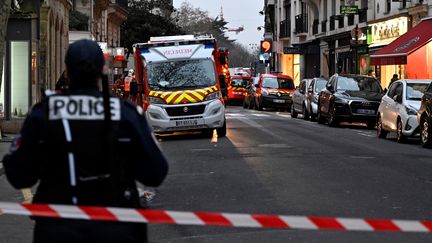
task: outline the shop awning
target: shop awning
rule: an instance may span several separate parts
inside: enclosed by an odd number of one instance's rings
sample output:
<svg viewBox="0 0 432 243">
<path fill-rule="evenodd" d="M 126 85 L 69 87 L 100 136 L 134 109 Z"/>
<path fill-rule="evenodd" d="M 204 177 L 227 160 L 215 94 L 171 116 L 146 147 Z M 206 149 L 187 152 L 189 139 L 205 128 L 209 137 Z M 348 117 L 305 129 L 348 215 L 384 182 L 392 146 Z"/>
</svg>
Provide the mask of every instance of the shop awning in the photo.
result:
<svg viewBox="0 0 432 243">
<path fill-rule="evenodd" d="M 372 55 L 371 56 L 371 65 L 388 65 L 407 64 L 407 56 L 411 53 L 425 45 L 432 40 L 432 18 L 426 18 L 413 28 L 383 48 Z"/>
</svg>

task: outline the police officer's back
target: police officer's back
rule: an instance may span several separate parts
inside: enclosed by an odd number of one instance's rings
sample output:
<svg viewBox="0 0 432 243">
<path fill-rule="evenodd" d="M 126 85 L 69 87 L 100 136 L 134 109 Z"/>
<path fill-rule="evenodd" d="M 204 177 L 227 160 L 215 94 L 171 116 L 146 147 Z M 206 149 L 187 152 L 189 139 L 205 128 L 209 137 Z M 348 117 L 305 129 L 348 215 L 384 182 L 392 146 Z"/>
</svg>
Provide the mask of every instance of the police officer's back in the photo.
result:
<svg viewBox="0 0 432 243">
<path fill-rule="evenodd" d="M 50 96 L 34 107 L 25 121 L 19 136 L 13 144 L 10 153 L 3 159 L 6 175 L 11 184 L 18 189 L 30 187 L 39 182 L 33 203 L 73 204 L 103 206 L 137 207 L 139 201 L 135 181 L 140 182 L 148 186 L 157 186 L 161 184 L 167 173 L 168 166 L 148 127 L 141 108 L 115 97 L 109 99 L 111 110 L 111 121 L 104 120 L 104 102 L 98 86 L 104 63 L 102 51 L 96 43 L 88 40 L 81 40 L 71 45 L 66 56 L 67 75 L 70 82 L 70 92 L 66 94 Z M 34 237 L 34 242 L 145 242 L 146 234 L 144 225 L 90 221 L 45 219 L 37 218 Z"/>
</svg>

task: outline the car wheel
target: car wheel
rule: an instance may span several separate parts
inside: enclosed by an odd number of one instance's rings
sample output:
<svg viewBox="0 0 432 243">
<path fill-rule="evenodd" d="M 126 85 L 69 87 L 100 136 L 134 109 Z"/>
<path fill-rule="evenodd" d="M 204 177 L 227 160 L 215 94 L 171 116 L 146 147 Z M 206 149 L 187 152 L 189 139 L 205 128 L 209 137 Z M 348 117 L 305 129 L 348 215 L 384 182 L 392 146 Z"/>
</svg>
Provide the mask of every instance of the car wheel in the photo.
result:
<svg viewBox="0 0 432 243">
<path fill-rule="evenodd" d="M 310 116 L 310 120 L 312 121 L 316 121 L 316 119 L 317 115 L 313 114 L 313 111 L 311 106 L 309 110 L 311 111 Z"/>
<path fill-rule="evenodd" d="M 329 126 L 334 127 L 335 127 L 339 124 L 338 123 L 336 115 L 336 111 L 334 107 L 334 105 L 332 105 L 328 113 L 327 121 Z"/>
<path fill-rule="evenodd" d="M 263 107 L 264 109 L 262 101 L 263 100 L 259 100 L 258 105 L 258 109 L 259 111 L 263 111 Z"/>
<path fill-rule="evenodd" d="M 249 105 L 247 104 L 245 98 L 243 101 L 243 107 L 244 109 L 248 108 Z"/>
<path fill-rule="evenodd" d="M 430 121 L 428 117 L 422 117 L 420 127 L 421 125 L 421 143 L 422 147 L 428 148 L 432 147 L 432 134 L 430 126 Z"/>
<path fill-rule="evenodd" d="M 317 120 L 318 124 L 324 124 L 325 121 L 323 115 L 322 117 L 320 105 L 318 105 Z"/>
<path fill-rule="evenodd" d="M 388 132 L 384 130 L 382 124 L 382 120 L 380 116 L 378 116 L 376 127 L 377 127 L 377 137 L 380 138 L 384 138 L 382 139 L 386 138 Z"/>
<path fill-rule="evenodd" d="M 303 119 L 305 120 L 309 120 L 310 116 L 307 110 L 305 105 L 303 105 L 302 110 Z"/>
<path fill-rule="evenodd" d="M 218 137 L 225 137 L 227 132 L 226 123 L 226 118 L 223 125 L 221 128 L 217 128 L 217 133 Z"/>
<path fill-rule="evenodd" d="M 402 123 L 400 118 L 398 118 L 397 123 L 397 129 L 396 140 L 398 143 L 402 143 L 406 141 L 406 136 L 404 135 L 402 131 L 403 131 Z"/>
<path fill-rule="evenodd" d="M 369 129 L 374 129 L 376 125 L 376 122 L 374 121 L 370 121 L 366 122 L 366 124 Z"/>
<path fill-rule="evenodd" d="M 294 105 L 291 105 L 291 111 L 290 111 L 292 119 L 293 118 L 297 118 L 298 116 L 298 114 L 295 110 Z"/>
</svg>

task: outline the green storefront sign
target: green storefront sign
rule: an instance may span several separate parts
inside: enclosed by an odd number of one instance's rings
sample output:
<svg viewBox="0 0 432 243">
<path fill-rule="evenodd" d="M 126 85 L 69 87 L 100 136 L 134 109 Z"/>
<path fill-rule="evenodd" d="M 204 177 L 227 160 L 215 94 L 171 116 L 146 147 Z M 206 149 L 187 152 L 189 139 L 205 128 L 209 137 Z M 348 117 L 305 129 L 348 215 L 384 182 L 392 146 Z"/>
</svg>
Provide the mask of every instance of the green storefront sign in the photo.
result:
<svg viewBox="0 0 432 243">
<path fill-rule="evenodd" d="M 352 6 L 340 6 L 340 13 L 343 14 L 358 14 L 358 6 L 354 5 Z"/>
</svg>

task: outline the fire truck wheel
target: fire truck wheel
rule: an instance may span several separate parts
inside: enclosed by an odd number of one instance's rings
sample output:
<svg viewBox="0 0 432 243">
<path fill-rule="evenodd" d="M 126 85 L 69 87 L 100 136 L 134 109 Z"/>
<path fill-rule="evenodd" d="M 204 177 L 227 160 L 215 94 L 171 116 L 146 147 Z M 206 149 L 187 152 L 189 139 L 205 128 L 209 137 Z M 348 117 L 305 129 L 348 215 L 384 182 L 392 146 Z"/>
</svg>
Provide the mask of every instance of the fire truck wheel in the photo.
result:
<svg viewBox="0 0 432 243">
<path fill-rule="evenodd" d="M 221 128 L 217 128 L 217 131 L 218 137 L 225 137 L 226 135 L 227 130 L 226 125 L 226 121 L 225 119 L 224 124 Z"/>
</svg>

